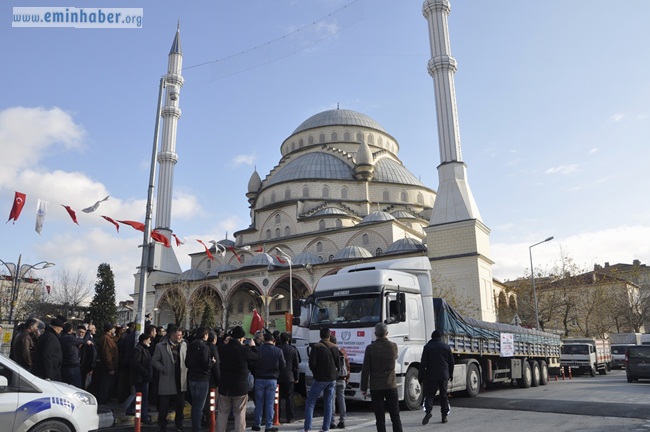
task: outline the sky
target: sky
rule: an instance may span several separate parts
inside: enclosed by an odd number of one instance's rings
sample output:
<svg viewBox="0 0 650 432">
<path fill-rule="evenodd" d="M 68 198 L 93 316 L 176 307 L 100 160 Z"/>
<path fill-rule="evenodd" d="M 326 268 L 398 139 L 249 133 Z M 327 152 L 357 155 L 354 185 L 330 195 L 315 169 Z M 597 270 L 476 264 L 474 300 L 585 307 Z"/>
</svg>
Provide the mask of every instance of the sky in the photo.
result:
<svg viewBox="0 0 650 432">
<path fill-rule="evenodd" d="M 255 168 L 263 179 L 280 159 L 280 145 L 300 123 L 318 112 L 339 107 L 365 113 L 384 127 L 400 144 L 399 159 L 426 185 L 437 190 L 439 158 L 433 82 L 426 68 L 430 55 L 427 25 L 418 0 L 256 0 L 226 1 L 116 0 L 109 2 L 15 0 L 0 2 L 0 39 L 3 43 L 3 90 L 0 96 L 0 216 L 8 219 L 16 190 L 28 196 L 19 220 L 0 224 L 0 259 L 9 263 L 51 261 L 57 266 L 34 274 L 55 284 L 58 271 L 82 271 L 94 285 L 98 265 L 107 261 L 115 271 L 118 300 L 127 300 L 134 289 L 133 275 L 140 262 L 141 233 L 123 225 L 119 233 L 99 215 L 144 222 L 159 80 L 167 71 L 167 57 L 179 21 L 185 82 L 181 92 L 171 229 L 189 242 L 175 249 L 183 270 L 189 268 L 189 254 L 203 250 L 193 239 L 221 240 L 251 224 L 245 191 Z M 454 0 L 449 21 L 451 50 L 459 65 L 455 78 L 462 149 L 470 185 L 485 224 L 490 228 L 494 278 L 505 280 L 529 275 L 529 246 L 553 235 L 554 240 L 533 248 L 534 268 L 549 269 L 564 255 L 589 270 L 596 263 L 650 262 L 650 211 L 648 166 L 650 127 L 650 34 L 647 24 L 650 2 L 639 0 L 612 2 L 601 0 L 547 0 L 543 2 Z M 12 7 L 106 7 L 143 8 L 142 27 L 129 29 L 12 28 Z M 34 229 L 38 198 L 51 202 L 40 236 Z M 95 213 L 85 215 L 80 210 L 110 195 Z M 78 225 L 73 223 L 62 205 L 77 209 Z"/>
</svg>

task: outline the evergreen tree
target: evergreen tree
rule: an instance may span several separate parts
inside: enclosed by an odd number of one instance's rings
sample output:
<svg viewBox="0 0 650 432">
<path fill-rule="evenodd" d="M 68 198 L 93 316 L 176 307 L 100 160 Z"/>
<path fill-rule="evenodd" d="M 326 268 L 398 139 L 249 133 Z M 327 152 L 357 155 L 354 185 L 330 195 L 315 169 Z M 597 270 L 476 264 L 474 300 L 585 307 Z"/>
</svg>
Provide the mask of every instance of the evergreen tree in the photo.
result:
<svg viewBox="0 0 650 432">
<path fill-rule="evenodd" d="M 90 305 L 90 314 L 94 323 L 98 329 L 98 333 L 103 332 L 104 325 L 108 323 L 115 323 L 117 318 L 117 310 L 115 292 L 114 274 L 109 264 L 103 263 L 98 266 L 97 276 L 97 280 L 95 284 L 95 294 Z"/>
<path fill-rule="evenodd" d="M 216 325 L 216 320 L 214 310 L 212 305 L 210 302 L 206 302 L 203 312 L 201 320 L 201 326 L 206 327 L 213 329 Z"/>
</svg>

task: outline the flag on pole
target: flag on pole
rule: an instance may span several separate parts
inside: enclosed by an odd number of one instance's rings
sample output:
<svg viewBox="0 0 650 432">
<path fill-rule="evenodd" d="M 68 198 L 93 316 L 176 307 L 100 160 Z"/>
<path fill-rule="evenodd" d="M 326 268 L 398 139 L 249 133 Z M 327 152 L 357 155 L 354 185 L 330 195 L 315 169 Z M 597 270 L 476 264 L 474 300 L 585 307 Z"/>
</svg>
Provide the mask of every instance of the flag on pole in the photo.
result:
<svg viewBox="0 0 650 432">
<path fill-rule="evenodd" d="M 253 311 L 253 316 L 250 327 L 249 332 L 250 333 L 254 335 L 257 331 L 259 331 L 263 330 L 264 326 L 264 321 L 255 308 Z"/>
<path fill-rule="evenodd" d="M 72 220 L 75 224 L 79 225 L 77 219 L 75 211 L 69 206 L 65 205 L 61 205 L 65 208 Z"/>
<path fill-rule="evenodd" d="M 15 192 L 15 197 L 7 224 L 12 218 L 15 224 L 25 204 L 26 198 L 25 193 Z"/>
<path fill-rule="evenodd" d="M 157 242 L 161 243 L 167 248 L 171 247 L 171 245 L 169 239 L 163 234 L 156 230 L 152 230 L 151 234 L 151 238 Z"/>
<path fill-rule="evenodd" d="M 95 211 L 99 207 L 101 203 L 109 199 L 109 196 L 106 196 L 105 198 L 99 201 L 98 201 L 93 205 L 82 210 L 85 213 L 91 213 Z"/>
<path fill-rule="evenodd" d="M 39 197 L 37 205 L 37 214 L 35 228 L 36 232 L 40 235 L 41 233 L 45 217 L 47 213 L 49 202 L 42 200 Z"/>
<path fill-rule="evenodd" d="M 205 250 L 207 255 L 210 260 L 214 260 L 214 256 L 210 253 L 209 249 L 202 240 L 196 239 L 197 241 L 198 242 L 204 246 Z"/>
<path fill-rule="evenodd" d="M 115 226 L 118 233 L 119 233 L 119 225 L 116 221 L 111 218 L 107 216 L 100 216 L 103 218 L 114 225 Z"/>
</svg>

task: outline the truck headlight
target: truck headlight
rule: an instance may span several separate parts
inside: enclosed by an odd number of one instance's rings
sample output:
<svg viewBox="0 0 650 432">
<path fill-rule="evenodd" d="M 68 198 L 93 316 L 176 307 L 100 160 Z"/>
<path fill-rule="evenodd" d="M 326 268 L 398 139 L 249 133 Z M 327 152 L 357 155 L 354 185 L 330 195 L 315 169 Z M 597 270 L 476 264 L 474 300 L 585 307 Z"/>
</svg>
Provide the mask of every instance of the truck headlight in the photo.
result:
<svg viewBox="0 0 650 432">
<path fill-rule="evenodd" d="M 81 403 L 87 405 L 96 405 L 96 399 L 91 394 L 84 392 L 76 392 L 72 395 Z"/>
</svg>

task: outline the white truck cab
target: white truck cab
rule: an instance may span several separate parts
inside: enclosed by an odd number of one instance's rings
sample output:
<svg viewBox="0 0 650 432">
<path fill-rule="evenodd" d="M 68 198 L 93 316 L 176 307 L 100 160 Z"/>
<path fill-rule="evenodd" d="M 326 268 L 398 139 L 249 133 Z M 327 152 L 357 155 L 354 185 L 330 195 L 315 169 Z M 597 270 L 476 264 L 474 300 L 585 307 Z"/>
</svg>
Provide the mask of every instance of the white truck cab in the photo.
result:
<svg viewBox="0 0 650 432">
<path fill-rule="evenodd" d="M 99 429 L 99 417 L 97 411 L 97 401 L 93 395 L 70 385 L 60 382 L 44 380 L 33 375 L 11 360 L 0 354 L 0 430 L 8 432 L 93 432 Z"/>
</svg>

